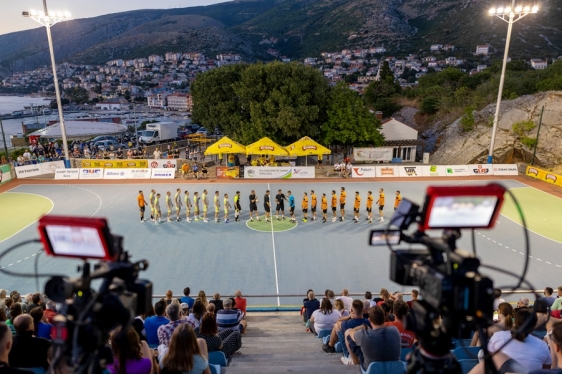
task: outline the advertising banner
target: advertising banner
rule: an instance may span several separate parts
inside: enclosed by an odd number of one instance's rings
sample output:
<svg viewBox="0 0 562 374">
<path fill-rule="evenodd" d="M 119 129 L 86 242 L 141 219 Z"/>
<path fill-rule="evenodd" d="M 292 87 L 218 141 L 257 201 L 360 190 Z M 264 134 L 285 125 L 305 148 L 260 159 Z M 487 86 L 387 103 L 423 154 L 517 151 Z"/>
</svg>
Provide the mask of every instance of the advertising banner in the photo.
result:
<svg viewBox="0 0 562 374">
<path fill-rule="evenodd" d="M 442 177 L 447 175 L 446 167 L 441 165 L 433 165 L 429 166 L 423 166 L 421 167 L 422 171 L 422 175 L 425 177 Z"/>
<path fill-rule="evenodd" d="M 176 169 L 177 167 L 177 160 L 175 159 L 156 159 L 154 160 L 148 160 L 149 167 L 152 168 L 169 168 Z"/>
<path fill-rule="evenodd" d="M 244 167 L 244 178 L 255 179 L 290 179 L 292 174 L 292 167 Z"/>
<path fill-rule="evenodd" d="M 41 168 L 39 164 L 33 164 L 35 165 L 31 165 L 19 166 L 15 167 L 15 170 L 17 178 L 25 178 L 30 177 L 39 176 L 43 174 L 41 170 Z"/>
<path fill-rule="evenodd" d="M 63 169 L 65 168 L 64 161 L 50 161 L 52 162 L 47 162 L 39 164 L 41 168 L 42 172 L 42 174 L 50 174 L 54 173 L 58 169 Z"/>
<path fill-rule="evenodd" d="M 140 168 L 138 169 L 134 168 L 130 168 L 132 169 L 127 169 L 127 178 L 130 179 L 149 179 L 151 178 L 152 170 L 147 168 Z"/>
<path fill-rule="evenodd" d="M 292 167 L 291 173 L 291 177 L 289 178 L 296 179 L 315 178 L 315 167 Z"/>
<path fill-rule="evenodd" d="M 163 168 L 159 169 L 153 168 L 151 178 L 154 179 L 174 179 L 175 175 L 175 170 L 170 168 L 166 168 L 166 169 Z"/>
<path fill-rule="evenodd" d="M 421 177 L 422 175 L 422 167 L 420 166 L 399 166 L 400 177 Z"/>
<path fill-rule="evenodd" d="M 79 179 L 80 171 L 82 169 L 76 168 L 73 168 L 69 169 L 57 169 L 55 172 L 55 179 L 59 180 L 63 179 L 70 180 L 75 180 Z"/>
<path fill-rule="evenodd" d="M 11 180 L 11 174 L 10 169 L 11 171 L 11 166 L 8 164 L 3 164 L 5 165 L 0 165 L 0 184 L 6 183 L 7 182 Z"/>
<path fill-rule="evenodd" d="M 379 147 L 381 148 L 353 148 L 353 157 L 355 161 L 367 162 L 372 161 L 391 161 L 393 153 L 393 148 Z"/>
<path fill-rule="evenodd" d="M 236 167 L 225 167 L 220 166 L 216 167 L 216 174 L 217 178 L 222 179 L 228 179 L 239 178 L 240 174 L 240 168 L 235 166 Z"/>
<path fill-rule="evenodd" d="M 79 179 L 103 179 L 104 175 L 103 170 L 102 168 L 81 168 L 79 174 Z"/>
<path fill-rule="evenodd" d="M 491 164 L 470 164 L 472 165 L 468 165 L 470 175 L 484 176 L 487 175 L 493 175 L 493 165 Z"/>
<path fill-rule="evenodd" d="M 369 166 L 365 167 L 352 167 L 352 174 L 351 172 L 352 178 L 372 178 L 376 177 L 376 167 L 374 166 Z"/>
<path fill-rule="evenodd" d="M 103 178 L 106 179 L 127 179 L 127 174 L 128 174 L 126 169 L 120 169 L 106 168 L 105 170 L 104 168 L 104 173 Z"/>
<path fill-rule="evenodd" d="M 148 168 L 148 160 L 137 160 L 133 159 L 117 160 L 105 160 L 89 159 L 81 160 L 81 167 L 84 168 Z M 165 161 L 164 159 L 160 161 Z"/>
<path fill-rule="evenodd" d="M 493 174 L 496 175 L 518 175 L 518 169 L 517 164 L 494 164 L 493 167 Z"/>
<path fill-rule="evenodd" d="M 445 165 L 446 172 L 446 176 L 469 176 L 470 174 L 468 165 L 447 165 L 446 167 Z"/>
<path fill-rule="evenodd" d="M 562 186 L 562 176 L 557 174 L 546 171 L 532 166 L 527 166 L 526 175 L 560 186 Z"/>
<path fill-rule="evenodd" d="M 376 176 L 379 177 L 399 177 L 399 170 L 398 166 L 393 165 L 390 165 L 386 166 L 376 166 Z"/>
</svg>

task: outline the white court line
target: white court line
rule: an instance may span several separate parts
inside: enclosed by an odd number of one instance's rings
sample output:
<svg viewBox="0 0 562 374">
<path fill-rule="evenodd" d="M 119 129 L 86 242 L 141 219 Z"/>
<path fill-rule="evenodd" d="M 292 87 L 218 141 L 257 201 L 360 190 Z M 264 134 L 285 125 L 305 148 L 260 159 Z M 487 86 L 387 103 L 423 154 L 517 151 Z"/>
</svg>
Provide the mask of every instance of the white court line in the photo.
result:
<svg viewBox="0 0 562 374">
<path fill-rule="evenodd" d="M 25 194 L 39 196 L 44 198 L 50 201 L 51 203 L 51 209 L 45 214 L 48 215 L 54 208 L 54 203 L 50 198 L 40 195 L 31 193 L 19 192 L 9 192 L 12 193 Z M 15 236 L 37 222 L 39 220 L 36 220 L 31 223 L 25 227 L 15 233 L 9 237 L 0 241 L 0 243 L 1 243 Z M 7 191 L 3 193 L 8 193 Z"/>
<path fill-rule="evenodd" d="M 275 241 L 274 237 L 273 220 L 271 214 L 271 208 L 270 211 L 270 220 L 271 228 L 272 242 L 273 252 L 274 266 L 275 274 L 276 290 L 276 294 L 279 295 L 278 275 L 276 261 Z M 280 298 L 278 295 L 277 298 L 278 306 L 280 306 Z M 271 191 L 269 182 L 268 184 L 268 190 L 270 190 Z M 270 207 L 271 205 L 271 196 L 270 198 Z"/>
<path fill-rule="evenodd" d="M 559 244 L 562 244 L 562 242 L 558 241 L 540 234 L 528 228 L 527 229 L 528 231 L 533 233 L 534 234 L 549 240 Z M 523 225 L 500 213 L 501 216 L 507 219 L 520 226 L 521 227 L 523 227 Z"/>
<path fill-rule="evenodd" d="M 99 201 L 99 205 L 96 211 L 91 215 L 90 214 L 90 218 L 94 216 L 98 213 L 102 206 L 102 200 L 100 196 L 94 192 L 85 188 L 79 187 L 81 185 L 75 185 L 77 186 L 63 184 L 62 186 L 75 188 L 84 190 L 93 194 L 97 197 Z"/>
<path fill-rule="evenodd" d="M 530 188 L 541 192 L 553 197 L 560 199 L 562 199 L 561 197 L 554 195 L 550 193 L 534 187 L 519 181 L 515 180 L 514 181 L 522 184 L 527 187 L 518 187 L 508 188 L 511 189 L 526 188 Z M 547 183 L 546 181 L 545 183 Z"/>
</svg>

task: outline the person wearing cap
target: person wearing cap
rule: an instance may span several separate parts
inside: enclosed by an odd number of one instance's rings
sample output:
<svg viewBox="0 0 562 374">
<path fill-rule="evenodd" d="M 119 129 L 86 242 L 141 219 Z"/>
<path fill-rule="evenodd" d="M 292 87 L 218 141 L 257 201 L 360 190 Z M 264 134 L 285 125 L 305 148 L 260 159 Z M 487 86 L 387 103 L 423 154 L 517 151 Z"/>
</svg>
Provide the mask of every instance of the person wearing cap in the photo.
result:
<svg viewBox="0 0 562 374">
<path fill-rule="evenodd" d="M 233 309 L 233 300 L 230 298 L 223 300 L 223 305 L 224 309 L 217 312 L 216 318 L 219 331 L 222 331 L 227 329 L 231 329 L 240 331 L 240 333 L 244 334 L 247 326 L 244 316 L 243 312 L 238 309 Z"/>
<path fill-rule="evenodd" d="M 184 316 L 188 316 L 189 314 L 189 305 L 186 303 L 182 303 L 181 302 L 180 307 L 182 311 L 182 315 Z"/>
</svg>

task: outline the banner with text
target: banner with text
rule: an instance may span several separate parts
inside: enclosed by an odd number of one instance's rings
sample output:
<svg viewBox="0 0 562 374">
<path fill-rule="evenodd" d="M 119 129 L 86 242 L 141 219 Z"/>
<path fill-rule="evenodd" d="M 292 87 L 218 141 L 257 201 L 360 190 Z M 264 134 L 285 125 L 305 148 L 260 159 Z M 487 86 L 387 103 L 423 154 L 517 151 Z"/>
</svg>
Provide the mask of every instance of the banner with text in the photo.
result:
<svg viewBox="0 0 562 374">
<path fill-rule="evenodd" d="M 103 179 L 104 175 L 104 169 L 100 168 L 81 168 L 79 174 L 79 179 L 89 180 L 94 179 Z"/>
<path fill-rule="evenodd" d="M 446 168 L 445 166 L 439 165 L 432 165 L 430 166 L 423 166 L 421 167 L 422 171 L 422 175 L 425 177 L 443 177 L 447 175 Z"/>
<path fill-rule="evenodd" d="M 379 148 L 353 148 L 353 155 L 354 161 L 368 162 L 370 161 L 374 162 L 379 161 L 391 161 L 393 154 L 393 148 L 386 148 L 383 147 Z"/>
<path fill-rule="evenodd" d="M 376 167 L 374 166 L 369 166 L 367 167 L 352 167 L 352 178 L 371 178 L 376 177 Z"/>
<path fill-rule="evenodd" d="M 468 165 L 447 165 L 446 167 L 445 165 L 446 171 L 446 176 L 469 176 L 470 174 Z"/>
<path fill-rule="evenodd" d="M 399 177 L 399 170 L 398 166 L 393 165 L 390 165 L 386 166 L 376 166 L 376 176 L 379 177 Z"/>
<path fill-rule="evenodd" d="M 526 175 L 557 185 L 562 187 L 562 176 L 557 174 L 546 171 L 532 166 L 527 166 Z"/>
<path fill-rule="evenodd" d="M 43 174 L 41 169 L 40 164 L 34 164 L 32 165 L 19 166 L 15 167 L 15 169 L 16 175 L 18 179 L 23 178 L 39 176 Z"/>
<path fill-rule="evenodd" d="M 57 169 L 55 172 L 55 179 L 60 180 L 66 179 L 67 180 L 77 180 L 79 179 L 80 171 L 82 169 L 76 168 L 73 168 L 69 169 Z"/>
<path fill-rule="evenodd" d="M 136 160 L 132 159 L 120 160 L 103 160 L 89 159 L 81 160 L 81 168 L 148 168 L 148 160 Z"/>
<path fill-rule="evenodd" d="M 470 164 L 469 166 L 468 164 L 470 176 L 471 175 L 482 176 L 488 175 L 492 175 L 494 174 L 493 169 L 493 165 L 491 164 Z"/>
<path fill-rule="evenodd" d="M 3 164 L 5 165 L 0 165 L 0 184 L 6 183 L 12 179 L 11 174 L 11 166 L 8 164 Z"/>
<path fill-rule="evenodd" d="M 401 177 L 421 177 L 422 175 L 422 167 L 420 166 L 399 166 L 400 176 Z"/>
<path fill-rule="evenodd" d="M 167 168 L 176 169 L 177 167 L 177 160 L 175 159 L 155 159 L 153 160 L 148 160 L 149 166 L 151 168 Z"/>
<path fill-rule="evenodd" d="M 39 164 L 41 168 L 42 174 L 50 174 L 54 173 L 58 169 L 64 169 L 65 167 L 64 161 L 60 160 L 62 161 L 55 161 L 47 162 Z"/>
<path fill-rule="evenodd" d="M 130 179 L 151 179 L 152 171 L 152 169 L 144 168 L 129 168 L 131 169 L 127 169 L 127 178 Z"/>
<path fill-rule="evenodd" d="M 104 170 L 104 174 L 103 178 L 106 179 L 127 179 L 127 174 L 126 169 L 119 169 L 107 168 L 105 169 Z"/>
<path fill-rule="evenodd" d="M 216 174 L 217 178 L 222 179 L 228 179 L 239 178 L 240 174 L 240 168 L 236 166 L 232 167 L 228 167 L 218 166 L 216 168 Z"/>
<path fill-rule="evenodd" d="M 518 175 L 518 169 L 517 164 L 494 164 L 493 167 L 493 174 L 496 175 Z"/>
<path fill-rule="evenodd" d="M 151 178 L 154 179 L 174 179 L 175 175 L 175 170 L 170 168 L 163 168 L 159 169 L 153 168 Z"/>
<path fill-rule="evenodd" d="M 315 167 L 292 167 L 291 176 L 290 178 L 295 179 L 315 178 Z"/>
</svg>

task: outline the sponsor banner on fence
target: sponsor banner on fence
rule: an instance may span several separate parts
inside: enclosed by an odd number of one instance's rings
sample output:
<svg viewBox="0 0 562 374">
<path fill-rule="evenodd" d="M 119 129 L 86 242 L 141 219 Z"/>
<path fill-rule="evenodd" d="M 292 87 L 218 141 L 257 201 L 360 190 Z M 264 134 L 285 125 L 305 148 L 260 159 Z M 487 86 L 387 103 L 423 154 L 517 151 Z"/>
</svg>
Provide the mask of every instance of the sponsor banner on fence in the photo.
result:
<svg viewBox="0 0 562 374">
<path fill-rule="evenodd" d="M 15 169 L 16 175 L 18 179 L 21 178 L 25 178 L 30 177 L 39 176 L 43 174 L 41 169 L 40 164 L 34 164 L 32 165 L 19 166 L 15 167 Z"/>
<path fill-rule="evenodd" d="M 469 166 L 467 165 L 447 165 L 446 167 L 445 165 L 446 176 L 467 176 L 471 175 L 469 170 Z"/>
<path fill-rule="evenodd" d="M 0 184 L 6 183 L 12 179 L 11 176 L 11 166 L 8 164 L 4 164 L 6 165 L 0 165 Z"/>
<path fill-rule="evenodd" d="M 41 163 L 40 165 L 42 172 L 42 174 L 50 174 L 54 173 L 58 169 L 64 169 L 65 167 L 64 161 L 53 161 L 49 162 Z"/>
<path fill-rule="evenodd" d="M 79 179 L 103 179 L 104 175 L 104 169 L 100 168 L 81 168 L 79 174 Z"/>
<path fill-rule="evenodd" d="M 419 177 L 423 176 L 422 173 L 422 167 L 420 166 L 399 166 L 400 177 Z"/>
<path fill-rule="evenodd" d="M 292 174 L 292 167 L 244 167 L 244 178 L 255 179 L 290 179 Z"/>
<path fill-rule="evenodd" d="M 106 179 L 127 179 L 127 174 L 128 174 L 126 169 L 120 169 L 106 168 L 105 170 L 104 168 L 104 173 L 103 178 Z"/>
<path fill-rule="evenodd" d="M 236 166 L 232 167 L 225 167 L 220 166 L 216 167 L 216 174 L 217 178 L 224 179 L 226 179 L 239 178 L 240 174 L 240 168 Z"/>
<path fill-rule="evenodd" d="M 127 178 L 130 179 L 149 179 L 151 178 L 152 170 L 147 168 L 130 168 L 132 169 L 127 169 Z"/>
<path fill-rule="evenodd" d="M 527 166 L 526 175 L 560 186 L 562 186 L 562 176 L 557 174 L 546 171 L 532 166 Z"/>
<path fill-rule="evenodd" d="M 175 170 L 171 168 L 164 168 L 156 169 L 158 168 L 153 168 L 151 178 L 154 179 L 174 179 L 175 175 Z"/>
<path fill-rule="evenodd" d="M 446 167 L 441 165 L 433 165 L 429 166 L 421 166 L 422 174 L 425 177 L 442 177 L 447 175 Z"/>
<path fill-rule="evenodd" d="M 290 178 L 294 179 L 315 178 L 315 167 L 292 167 L 291 177 Z"/>
<path fill-rule="evenodd" d="M 76 168 L 72 168 L 70 169 L 59 169 L 55 170 L 55 179 L 75 180 L 79 179 L 80 171 L 82 169 Z"/>
<path fill-rule="evenodd" d="M 136 160 L 132 159 L 116 160 L 103 160 L 89 159 L 81 160 L 81 168 L 148 168 L 148 160 Z"/>
<path fill-rule="evenodd" d="M 376 166 L 376 176 L 379 177 L 399 177 L 399 170 L 398 166 L 393 165 L 390 165 L 386 166 Z"/>
<path fill-rule="evenodd" d="M 358 167 L 353 166 L 352 169 L 352 178 L 371 178 L 376 177 L 376 167 L 374 166 Z"/>
<path fill-rule="evenodd" d="M 169 168 L 176 169 L 177 167 L 177 160 L 175 159 L 155 159 L 153 160 L 148 160 L 148 164 L 150 168 Z"/>
<path fill-rule="evenodd" d="M 468 164 L 470 176 L 471 175 L 475 175 L 479 176 L 492 175 L 494 174 L 493 169 L 493 165 L 491 164 L 470 164 L 469 166 Z"/>
<path fill-rule="evenodd" d="M 353 157 L 355 161 L 391 161 L 393 153 L 393 148 L 386 148 L 380 147 L 382 148 L 353 148 Z"/>
<path fill-rule="evenodd" d="M 496 175 L 518 175 L 518 168 L 517 164 L 494 164 L 493 167 L 493 174 Z"/>
</svg>

